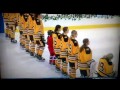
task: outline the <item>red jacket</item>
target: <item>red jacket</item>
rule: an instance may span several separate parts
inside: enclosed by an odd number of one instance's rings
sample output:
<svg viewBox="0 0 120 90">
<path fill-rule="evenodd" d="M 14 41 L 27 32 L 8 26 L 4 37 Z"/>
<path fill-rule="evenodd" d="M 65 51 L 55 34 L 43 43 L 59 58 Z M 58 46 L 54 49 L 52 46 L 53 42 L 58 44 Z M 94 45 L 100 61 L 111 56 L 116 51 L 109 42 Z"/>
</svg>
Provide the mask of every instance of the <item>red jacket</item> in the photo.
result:
<svg viewBox="0 0 120 90">
<path fill-rule="evenodd" d="M 55 54 L 53 46 L 53 40 L 52 36 L 48 36 L 47 41 L 49 51 L 51 56 L 54 56 Z"/>
</svg>

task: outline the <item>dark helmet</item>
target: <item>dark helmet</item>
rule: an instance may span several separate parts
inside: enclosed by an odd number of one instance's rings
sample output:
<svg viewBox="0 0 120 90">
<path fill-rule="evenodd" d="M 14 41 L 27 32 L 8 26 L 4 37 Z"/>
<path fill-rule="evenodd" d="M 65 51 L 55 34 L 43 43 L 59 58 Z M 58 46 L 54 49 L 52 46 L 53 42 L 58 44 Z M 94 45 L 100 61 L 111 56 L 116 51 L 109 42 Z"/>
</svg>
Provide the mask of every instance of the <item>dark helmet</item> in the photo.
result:
<svg viewBox="0 0 120 90">
<path fill-rule="evenodd" d="M 72 30 L 71 35 L 77 34 L 77 31 L 76 30 Z"/>
<path fill-rule="evenodd" d="M 90 39 L 87 38 L 83 39 L 83 44 L 87 43 L 89 40 Z"/>
<path fill-rule="evenodd" d="M 107 54 L 106 56 L 110 61 L 113 57 L 113 54 L 111 53 Z"/>
<path fill-rule="evenodd" d="M 48 30 L 47 34 L 48 32 L 48 35 L 52 35 L 53 31 L 52 30 Z"/>
</svg>

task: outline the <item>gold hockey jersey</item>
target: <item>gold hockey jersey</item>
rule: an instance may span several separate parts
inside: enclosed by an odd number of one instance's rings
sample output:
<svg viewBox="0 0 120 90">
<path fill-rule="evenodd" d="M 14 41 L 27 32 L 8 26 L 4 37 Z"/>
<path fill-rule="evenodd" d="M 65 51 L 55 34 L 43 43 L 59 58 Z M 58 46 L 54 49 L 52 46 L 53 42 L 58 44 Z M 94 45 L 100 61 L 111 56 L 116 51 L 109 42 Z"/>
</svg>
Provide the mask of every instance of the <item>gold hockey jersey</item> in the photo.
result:
<svg viewBox="0 0 120 90">
<path fill-rule="evenodd" d="M 30 15 L 23 15 L 22 24 L 23 29 L 29 28 L 28 27 L 29 23 L 28 20 L 28 16 Z"/>
<path fill-rule="evenodd" d="M 53 46 L 55 53 L 56 54 L 60 54 L 61 42 L 61 34 L 59 33 L 54 33 L 53 35 L 52 33 L 53 41 Z"/>
<path fill-rule="evenodd" d="M 66 35 L 63 34 L 61 39 L 61 43 L 60 50 L 61 48 L 60 57 L 62 58 L 66 58 L 68 55 L 68 48 L 70 40 L 70 38 Z"/>
<path fill-rule="evenodd" d="M 42 20 L 36 18 L 34 21 L 34 31 L 35 29 L 34 33 L 37 34 L 39 32 L 41 32 L 41 34 L 44 34 L 44 29 L 43 25 Z"/>
<path fill-rule="evenodd" d="M 9 18 L 9 13 L 3 13 L 3 17 L 5 18 Z"/>
<path fill-rule="evenodd" d="M 77 40 L 71 38 L 69 43 L 68 52 L 69 55 L 75 55 L 79 53 L 79 45 Z"/>
<path fill-rule="evenodd" d="M 15 17 L 15 13 L 9 13 L 9 19 L 8 17 L 9 21 L 14 21 Z"/>
<path fill-rule="evenodd" d="M 79 61 L 82 63 L 86 63 L 91 60 L 92 60 L 92 52 L 90 48 L 89 47 L 85 47 L 82 52 L 79 53 Z"/>
<path fill-rule="evenodd" d="M 113 63 L 111 63 L 109 64 L 106 59 L 102 58 L 101 58 L 99 62 L 98 69 L 98 73 L 102 76 L 103 76 L 110 75 L 108 76 L 112 75 L 113 71 Z"/>
<path fill-rule="evenodd" d="M 68 48 L 68 61 L 70 62 L 74 62 L 78 61 L 78 60 L 79 46 L 78 41 L 72 38 L 70 38 L 70 42 Z"/>
<path fill-rule="evenodd" d="M 35 16 L 31 15 L 29 15 L 28 19 L 29 23 L 29 27 L 28 25 L 29 29 L 34 29 L 35 24 L 34 20 L 35 22 Z"/>
</svg>

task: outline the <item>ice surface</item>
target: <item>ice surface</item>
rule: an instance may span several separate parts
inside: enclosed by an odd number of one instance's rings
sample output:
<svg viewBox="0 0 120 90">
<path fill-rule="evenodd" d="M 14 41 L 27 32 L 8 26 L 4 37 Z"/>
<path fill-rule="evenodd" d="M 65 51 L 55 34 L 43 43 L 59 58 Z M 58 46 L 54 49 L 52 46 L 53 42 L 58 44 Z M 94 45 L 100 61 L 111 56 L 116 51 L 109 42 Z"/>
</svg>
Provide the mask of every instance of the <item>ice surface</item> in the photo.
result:
<svg viewBox="0 0 120 90">
<path fill-rule="evenodd" d="M 17 34 L 15 35 L 18 42 L 19 43 L 15 44 L 11 43 L 9 39 L 4 37 L 6 36 L 4 34 L 0 34 L 0 49 L 1 51 L 0 58 L 1 74 L 2 78 L 65 78 L 60 72 L 56 72 L 55 68 L 53 65 L 49 65 L 49 52 L 47 46 L 47 44 L 44 51 L 43 56 L 46 60 L 45 62 L 40 62 L 35 58 L 33 57 L 28 53 L 20 47 L 19 42 L 19 33 L 15 33 Z M 109 53 L 113 53 L 114 57 L 113 60 L 114 66 L 114 70 L 117 71 L 118 71 L 118 65 L 119 57 L 118 59 L 119 54 L 120 36 L 120 28 L 102 28 L 98 29 L 88 29 L 90 30 L 85 29 L 81 30 L 77 30 L 78 34 L 78 35 L 77 39 L 81 47 L 82 43 L 82 40 L 85 38 L 89 38 L 90 42 L 89 48 L 90 47 L 91 49 L 93 54 L 93 58 L 98 64 L 98 60 L 104 55 Z M 78 69 L 77 72 L 77 77 L 80 77 L 80 73 Z M 45 33 L 45 37 L 47 40 L 47 33 Z M 70 36 L 71 30 L 70 31 L 68 35 Z"/>
</svg>

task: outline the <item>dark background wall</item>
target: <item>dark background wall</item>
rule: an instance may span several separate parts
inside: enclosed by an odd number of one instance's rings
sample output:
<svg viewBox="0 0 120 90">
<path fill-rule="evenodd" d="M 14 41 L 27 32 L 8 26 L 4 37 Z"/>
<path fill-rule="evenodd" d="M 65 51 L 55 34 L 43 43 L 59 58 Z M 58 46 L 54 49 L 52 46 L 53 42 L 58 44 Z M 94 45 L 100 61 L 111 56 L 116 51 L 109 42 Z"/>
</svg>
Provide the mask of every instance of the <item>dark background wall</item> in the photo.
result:
<svg viewBox="0 0 120 90">
<path fill-rule="evenodd" d="M 4 21 L 3 20 L 2 13 L 0 11 L 0 33 L 4 33 Z"/>
</svg>

